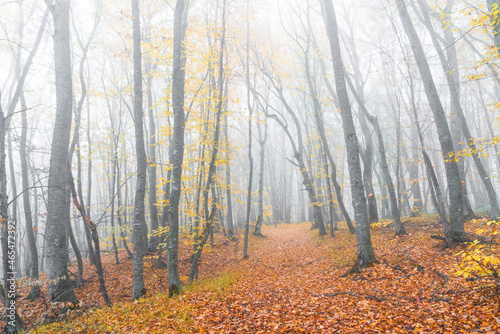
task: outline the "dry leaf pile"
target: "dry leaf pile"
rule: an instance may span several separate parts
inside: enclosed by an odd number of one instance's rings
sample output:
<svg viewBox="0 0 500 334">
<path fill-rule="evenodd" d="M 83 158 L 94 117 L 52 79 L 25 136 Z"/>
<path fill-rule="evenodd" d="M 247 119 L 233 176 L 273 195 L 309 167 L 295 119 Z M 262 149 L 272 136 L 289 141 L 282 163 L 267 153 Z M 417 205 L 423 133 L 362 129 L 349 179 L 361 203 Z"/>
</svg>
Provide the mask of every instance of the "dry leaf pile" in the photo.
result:
<svg viewBox="0 0 500 334">
<path fill-rule="evenodd" d="M 485 285 L 481 280 L 466 280 L 455 275 L 458 261 L 456 254 L 461 248 L 442 250 L 442 242 L 429 238 L 440 230 L 437 225 L 417 220 L 406 224 L 409 235 L 396 237 L 388 227 L 375 231 L 372 236 L 379 263 L 357 275 L 341 277 L 353 263 L 356 250 L 355 237 L 345 230 L 337 231 L 334 238 L 317 236 L 317 231 L 309 231 L 310 224 L 283 225 L 263 229 L 266 238 L 252 237 L 249 260 L 241 260 L 241 243 L 218 238 L 216 244 L 204 255 L 200 281 L 188 287 L 182 295 L 172 298 L 161 292 L 167 287 L 166 271 L 151 268 L 154 258 L 148 259 L 146 268 L 148 296 L 138 301 L 130 302 L 131 278 L 131 260 L 123 259 L 120 265 L 113 264 L 111 257 L 106 257 L 106 277 L 109 290 L 115 304 L 112 308 L 102 307 L 95 279 L 77 292 L 84 305 L 94 304 L 98 306 L 59 322 L 41 328 L 37 326 L 38 332 L 59 333 L 317 333 L 500 333 L 500 303 L 499 292 Z M 189 261 L 183 261 L 181 272 L 186 275 L 189 269 Z M 188 247 L 181 252 L 181 259 L 189 259 Z M 472 230 L 480 227 L 468 226 Z"/>
</svg>

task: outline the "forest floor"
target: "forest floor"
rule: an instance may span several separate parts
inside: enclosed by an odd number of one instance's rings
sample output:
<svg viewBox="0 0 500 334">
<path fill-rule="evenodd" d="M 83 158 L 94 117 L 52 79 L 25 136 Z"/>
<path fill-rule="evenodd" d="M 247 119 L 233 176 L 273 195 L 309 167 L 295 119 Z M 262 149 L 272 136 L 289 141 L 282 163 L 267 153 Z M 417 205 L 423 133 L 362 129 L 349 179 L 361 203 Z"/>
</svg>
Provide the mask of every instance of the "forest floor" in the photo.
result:
<svg viewBox="0 0 500 334">
<path fill-rule="evenodd" d="M 165 292 L 167 285 L 166 272 L 152 268 L 153 256 L 146 259 L 146 283 L 149 295 L 137 301 L 130 301 L 131 285 L 131 261 L 122 255 L 121 264 L 116 265 L 112 256 L 105 256 L 106 282 L 114 303 L 111 308 L 104 307 L 98 289 L 95 274 L 90 270 L 84 287 L 76 291 L 84 306 L 95 305 L 84 312 L 77 311 L 63 320 L 44 326 L 34 325 L 29 332 L 46 333 L 471 333 L 500 333 L 500 298 L 498 292 L 483 286 L 481 280 L 467 280 L 456 275 L 458 259 L 456 255 L 465 246 L 443 250 L 443 243 L 429 237 L 439 233 L 439 225 L 419 218 L 405 224 L 409 234 L 397 238 L 391 229 L 383 228 L 373 232 L 372 237 L 376 255 L 380 263 L 356 275 L 341 277 L 354 262 L 356 251 L 355 236 L 342 229 L 332 238 L 328 236 L 319 237 L 317 230 L 310 231 L 310 223 L 282 225 L 262 229 L 267 238 L 251 237 L 249 259 L 241 259 L 242 241 L 227 241 L 218 234 L 215 245 L 204 251 L 199 282 L 187 286 L 180 296 L 169 298 Z M 23 301 L 20 307 L 22 316 L 35 323 L 40 320 L 43 304 Z M 186 276 L 189 269 L 189 247 L 184 245 L 181 255 L 181 273 Z M 466 227 L 471 231 L 480 228 L 480 222 Z"/>
</svg>

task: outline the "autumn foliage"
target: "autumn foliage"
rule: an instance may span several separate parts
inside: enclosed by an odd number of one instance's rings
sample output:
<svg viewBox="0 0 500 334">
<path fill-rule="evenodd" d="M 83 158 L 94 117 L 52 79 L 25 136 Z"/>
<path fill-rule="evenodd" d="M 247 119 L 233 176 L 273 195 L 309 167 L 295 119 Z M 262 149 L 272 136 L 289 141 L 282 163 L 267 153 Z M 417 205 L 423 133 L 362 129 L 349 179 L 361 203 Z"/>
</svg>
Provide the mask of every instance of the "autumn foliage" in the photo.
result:
<svg viewBox="0 0 500 334">
<path fill-rule="evenodd" d="M 200 281 L 186 287 L 180 296 L 169 298 L 167 292 L 166 271 L 153 268 L 155 260 L 152 254 L 146 259 L 146 275 L 147 297 L 131 302 L 131 262 L 121 253 L 121 264 L 115 265 L 111 255 L 104 256 L 106 282 L 114 304 L 111 308 L 105 307 L 98 290 L 97 278 L 92 266 L 86 266 L 84 287 L 76 291 L 81 303 L 80 307 L 46 326 L 40 323 L 48 320 L 58 305 L 49 304 L 46 296 L 33 304 L 21 299 L 29 290 L 22 290 L 19 306 L 22 318 L 32 323 L 31 331 L 41 333 L 266 333 L 465 333 L 496 333 L 500 331 L 498 276 L 495 286 L 492 271 L 487 276 L 471 267 L 469 276 L 463 273 L 471 256 L 485 255 L 481 260 L 481 267 L 494 266 L 500 254 L 495 244 L 483 241 L 464 245 L 454 249 L 443 249 L 443 242 L 429 238 L 441 229 L 431 216 L 423 216 L 406 221 L 407 236 L 395 237 L 390 227 L 379 227 L 373 234 L 374 244 L 379 263 L 357 275 L 341 277 L 353 263 L 355 252 L 355 237 L 343 229 L 337 232 L 335 238 L 321 237 L 309 230 L 310 223 L 264 227 L 265 238 L 252 237 L 249 259 L 243 260 L 241 256 L 241 241 L 229 241 L 219 235 L 202 260 L 200 268 Z M 482 220 L 474 220 L 467 224 L 468 232 L 491 236 L 496 232 L 496 224 Z M 190 246 L 186 243 L 181 252 L 181 275 L 188 275 Z"/>
</svg>

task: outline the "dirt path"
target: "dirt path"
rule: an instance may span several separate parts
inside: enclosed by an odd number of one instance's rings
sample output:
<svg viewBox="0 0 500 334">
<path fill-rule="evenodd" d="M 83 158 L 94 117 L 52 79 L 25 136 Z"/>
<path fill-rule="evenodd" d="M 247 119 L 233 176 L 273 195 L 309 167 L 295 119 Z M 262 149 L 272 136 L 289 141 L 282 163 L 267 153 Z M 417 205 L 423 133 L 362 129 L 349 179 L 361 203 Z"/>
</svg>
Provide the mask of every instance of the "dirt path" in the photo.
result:
<svg viewBox="0 0 500 334">
<path fill-rule="evenodd" d="M 294 225 L 283 228 L 265 230 L 267 239 L 253 246 L 247 266 L 240 278 L 239 282 L 233 285 L 224 299 L 209 301 L 204 312 L 196 318 L 201 330 L 214 333 L 223 332 L 246 332 L 261 333 L 284 332 L 308 332 L 323 331 L 330 326 L 337 312 L 330 307 L 326 307 L 324 298 L 314 297 L 323 294 L 333 280 L 331 260 L 326 256 L 325 251 L 310 235 L 303 225 Z"/>
<path fill-rule="evenodd" d="M 333 239 L 327 236 L 317 238 L 317 232 L 309 232 L 307 224 L 265 229 L 268 239 L 255 242 L 246 267 L 237 283 L 231 286 L 223 297 L 206 301 L 200 308 L 195 320 L 199 332 L 218 333 L 468 333 L 472 331 L 480 333 L 500 333 L 500 321 L 498 300 L 477 292 L 462 279 L 454 276 L 454 251 L 443 252 L 428 236 L 433 231 L 418 226 L 410 229 L 410 235 L 403 237 L 394 237 L 392 231 L 379 232 L 373 237 L 378 258 L 381 263 L 357 276 L 341 277 L 352 263 L 356 250 L 354 237 L 343 230 Z M 470 291 L 462 294 L 457 291 Z"/>
</svg>

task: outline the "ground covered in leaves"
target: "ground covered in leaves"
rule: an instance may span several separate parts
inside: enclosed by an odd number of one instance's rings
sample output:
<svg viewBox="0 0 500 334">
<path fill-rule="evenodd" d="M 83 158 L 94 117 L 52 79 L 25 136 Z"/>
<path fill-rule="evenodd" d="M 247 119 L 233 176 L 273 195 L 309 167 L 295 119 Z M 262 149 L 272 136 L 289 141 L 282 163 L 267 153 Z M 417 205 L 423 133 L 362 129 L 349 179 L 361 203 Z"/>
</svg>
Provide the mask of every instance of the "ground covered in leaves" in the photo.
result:
<svg viewBox="0 0 500 334">
<path fill-rule="evenodd" d="M 187 287 L 181 296 L 170 298 L 163 292 L 167 284 L 165 271 L 152 268 L 153 258 L 146 262 L 148 296 L 138 301 L 130 302 L 131 280 L 131 260 L 122 259 L 122 264 L 116 265 L 106 257 L 106 274 L 109 290 L 115 304 L 112 308 L 103 307 L 98 291 L 96 278 L 91 278 L 77 294 L 84 304 L 97 306 L 46 326 L 36 326 L 31 330 L 46 333 L 409 333 L 500 333 L 500 307 L 498 291 L 485 286 L 483 281 L 456 276 L 459 248 L 443 249 L 442 241 L 431 239 L 431 235 L 439 234 L 439 226 L 421 219 L 415 219 L 405 225 L 409 235 L 395 237 L 391 228 L 383 228 L 372 233 L 375 252 L 380 263 L 355 276 L 341 277 L 353 263 L 356 251 L 355 237 L 346 230 L 337 231 L 334 239 L 328 236 L 318 237 L 317 231 L 309 231 L 310 223 L 266 227 L 263 231 L 267 238 L 251 238 L 249 259 L 243 260 L 241 255 L 242 241 L 228 241 L 219 236 L 210 252 L 204 253 L 200 281 Z M 187 274 L 189 254 L 187 247 L 180 258 L 185 258 L 181 272 Z M 476 226 L 467 226 L 470 231 L 481 227 L 479 221 Z M 24 307 L 21 315 L 27 316 L 28 307 Z"/>
</svg>

